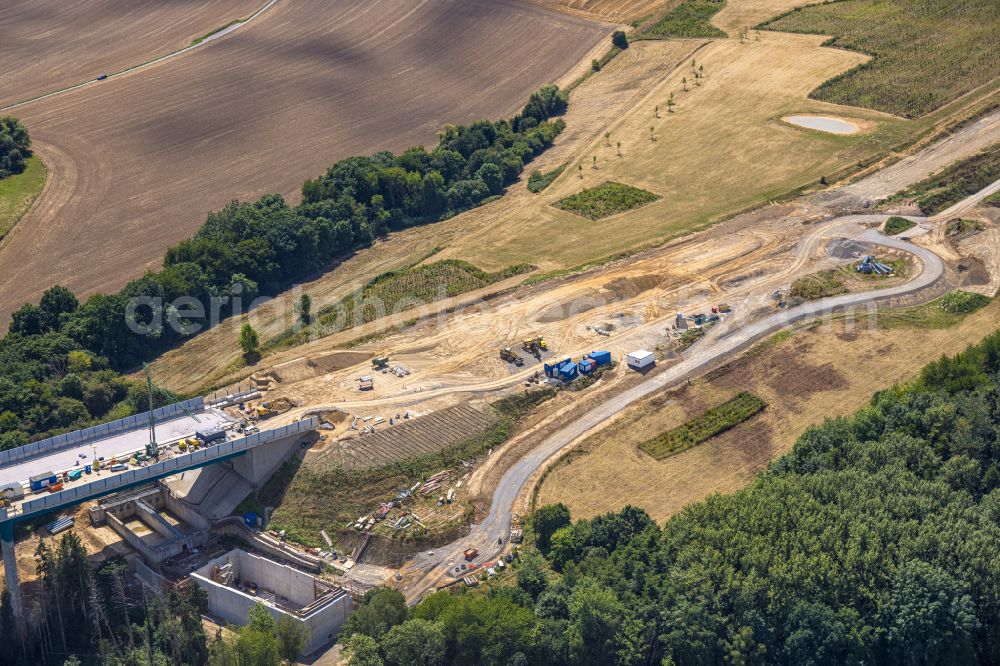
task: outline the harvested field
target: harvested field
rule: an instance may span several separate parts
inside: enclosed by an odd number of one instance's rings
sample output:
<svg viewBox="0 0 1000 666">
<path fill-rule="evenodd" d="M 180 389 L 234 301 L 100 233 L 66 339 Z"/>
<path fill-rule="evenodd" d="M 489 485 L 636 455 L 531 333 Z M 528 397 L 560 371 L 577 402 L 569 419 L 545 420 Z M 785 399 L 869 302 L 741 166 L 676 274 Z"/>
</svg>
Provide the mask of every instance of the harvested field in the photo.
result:
<svg viewBox="0 0 1000 666">
<path fill-rule="evenodd" d="M 0 280 L 7 288 L 0 303 L 0 321 L 6 323 L 10 311 L 56 282 L 82 294 L 111 290 L 158 263 L 166 246 L 194 234 L 208 212 L 235 198 L 249 198 L 272 190 L 294 198 L 305 178 L 317 175 L 335 160 L 353 154 L 433 143 L 442 124 L 511 115 L 539 85 L 557 79 L 605 36 L 611 27 L 511 0 L 432 0 L 414 5 L 385 0 L 332 3 L 307 0 L 279 3 L 244 28 L 182 56 L 118 79 L 20 107 L 19 115 L 31 131 L 37 151 L 52 171 L 53 184 L 0 250 Z"/>
<path fill-rule="evenodd" d="M 660 523 L 692 502 L 716 492 L 733 492 L 750 482 L 771 461 L 787 452 L 804 429 L 831 417 L 852 413 L 869 401 L 873 392 L 911 378 L 923 365 L 939 357 L 943 351 L 954 352 L 976 342 L 1000 327 L 1000 302 L 994 302 L 949 328 L 939 329 L 913 328 L 885 330 L 860 326 L 850 328 L 837 321 L 790 335 L 782 334 L 694 384 L 659 394 L 624 412 L 622 420 L 591 437 L 548 475 L 539 492 L 538 503 L 565 502 L 575 518 L 588 517 L 630 504 L 641 507 Z M 653 465 L 637 444 L 678 425 L 738 391 L 752 391 L 770 404 L 751 424 L 743 424 L 706 443 Z"/>
<path fill-rule="evenodd" d="M 577 15 L 592 17 L 609 21 L 622 22 L 646 16 L 670 4 L 676 3 L 678 0 L 533 0 L 537 3 L 555 10 Z"/>
<path fill-rule="evenodd" d="M 193 40 L 233 20 L 245 17 L 264 5 L 267 0 L 132 0 L 125 5 L 116 0 L 5 0 L 0 17 L 0 63 L 0 107 L 96 78 L 100 73 L 113 73 L 187 46 Z"/>
<path fill-rule="evenodd" d="M 353 439 L 336 442 L 306 460 L 311 470 L 318 472 L 328 472 L 340 467 L 351 470 L 372 468 L 439 451 L 465 440 L 486 429 L 497 418 L 488 409 L 462 404 L 411 420 Z"/>
</svg>

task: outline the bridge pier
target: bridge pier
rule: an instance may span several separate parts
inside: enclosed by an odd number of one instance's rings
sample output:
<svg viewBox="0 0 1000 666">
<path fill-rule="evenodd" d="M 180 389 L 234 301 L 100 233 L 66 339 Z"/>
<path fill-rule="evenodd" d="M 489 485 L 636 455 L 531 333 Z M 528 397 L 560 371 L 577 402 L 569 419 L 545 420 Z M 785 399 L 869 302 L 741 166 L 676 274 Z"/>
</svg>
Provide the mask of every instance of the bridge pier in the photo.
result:
<svg viewBox="0 0 1000 666">
<path fill-rule="evenodd" d="M 6 588 L 9 592 L 12 613 L 22 627 L 24 621 L 23 606 L 14 545 L 14 521 L 5 521 L 0 524 L 0 548 L 2 554 L 5 572 Z"/>
</svg>

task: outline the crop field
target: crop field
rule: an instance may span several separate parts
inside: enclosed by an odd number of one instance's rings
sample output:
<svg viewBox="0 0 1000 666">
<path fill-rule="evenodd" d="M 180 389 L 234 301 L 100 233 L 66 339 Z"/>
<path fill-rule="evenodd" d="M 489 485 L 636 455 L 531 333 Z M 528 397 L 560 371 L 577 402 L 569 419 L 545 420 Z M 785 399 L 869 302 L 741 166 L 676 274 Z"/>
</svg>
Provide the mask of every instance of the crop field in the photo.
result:
<svg viewBox="0 0 1000 666">
<path fill-rule="evenodd" d="M 996 78 L 1000 69 L 1000 49 L 996 48 L 996 37 L 1000 32 L 1000 14 L 995 0 L 843 0 L 797 9 L 762 26 L 774 30 L 831 36 L 830 45 L 855 50 L 875 56 L 872 61 L 825 82 L 813 92 L 814 98 L 834 103 L 871 108 L 907 117 L 916 117 L 929 113 L 969 91 Z"/>
<path fill-rule="evenodd" d="M 681 453 L 739 425 L 764 410 L 766 403 L 758 397 L 748 392 L 741 392 L 732 398 L 721 404 L 710 409 L 681 425 L 639 444 L 639 449 L 659 460 Z"/>
<path fill-rule="evenodd" d="M 614 182 L 607 182 L 595 187 L 586 189 L 562 199 L 555 205 L 559 208 L 592 220 L 597 220 L 634 209 L 660 199 L 658 195 L 630 186 Z"/>
<path fill-rule="evenodd" d="M 643 31 L 641 36 L 648 38 L 674 38 L 725 37 L 726 33 L 715 26 L 710 22 L 713 16 L 719 12 L 725 4 L 725 0 L 686 0 Z"/>
<path fill-rule="evenodd" d="M 0 281 L 7 287 L 0 302 L 0 322 L 6 323 L 11 310 L 58 282 L 83 294 L 114 289 L 159 262 L 166 246 L 194 234 L 208 213 L 232 200 L 274 191 L 296 200 L 302 183 L 345 156 L 433 143 L 442 124 L 511 115 L 539 85 L 558 79 L 609 33 L 611 27 L 513 0 L 431 0 L 416 4 L 382 0 L 353 0 L 335 3 L 304 0 L 278 3 L 253 22 L 227 36 L 145 70 L 18 108 L 18 114 L 31 133 L 37 151 L 51 171 L 53 183 L 0 252 Z"/>
<path fill-rule="evenodd" d="M 28 160 L 24 172 L 0 180 L 0 240 L 5 236 L 28 209 L 42 190 L 45 184 L 47 171 L 44 165 L 39 158 L 33 157 Z"/>
<path fill-rule="evenodd" d="M 974 156 L 956 163 L 903 191 L 891 199 L 912 199 L 925 215 L 933 215 L 942 211 L 965 198 L 980 191 L 1000 178 L 1000 144 L 991 147 Z"/>
<path fill-rule="evenodd" d="M 236 19 L 248 16 L 265 4 L 267 0 L 214 0 L 210 3 L 188 0 L 132 0 L 126 4 L 115 0 L 90 0 L 83 2 L 64 0 L 5 0 L 0 17 L 0 96 L 0 107 L 93 79 L 103 73 L 113 73 L 186 46 L 195 38 Z"/>
<path fill-rule="evenodd" d="M 943 351 L 955 351 L 977 342 L 1000 326 L 1000 302 L 993 302 L 973 313 L 952 319 L 947 327 L 906 326 L 889 330 L 860 321 L 851 327 L 842 322 L 829 322 L 792 334 L 784 334 L 689 386 L 659 394 L 627 410 L 618 422 L 587 439 L 546 477 L 538 496 L 538 504 L 565 502 L 575 517 L 589 517 L 631 504 L 643 508 L 659 523 L 691 503 L 714 493 L 736 491 L 752 481 L 773 460 L 786 452 L 805 428 L 864 407 L 874 392 L 910 378 L 923 365 L 940 357 Z M 688 420 L 733 395 L 733 391 L 750 391 L 769 403 L 767 409 L 754 418 L 753 428 L 737 428 L 653 465 L 637 444 Z"/>
</svg>

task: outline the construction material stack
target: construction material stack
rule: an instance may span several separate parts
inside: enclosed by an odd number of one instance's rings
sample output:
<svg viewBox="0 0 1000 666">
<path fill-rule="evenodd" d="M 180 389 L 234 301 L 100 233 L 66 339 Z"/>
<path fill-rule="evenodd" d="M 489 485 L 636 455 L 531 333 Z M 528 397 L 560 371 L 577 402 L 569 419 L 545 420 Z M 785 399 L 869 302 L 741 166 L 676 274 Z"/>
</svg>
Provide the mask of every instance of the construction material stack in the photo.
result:
<svg viewBox="0 0 1000 666">
<path fill-rule="evenodd" d="M 894 269 L 890 266 L 878 261 L 874 255 L 869 255 L 864 258 L 857 268 L 857 271 L 864 274 L 872 274 L 884 276 L 894 273 Z"/>
</svg>

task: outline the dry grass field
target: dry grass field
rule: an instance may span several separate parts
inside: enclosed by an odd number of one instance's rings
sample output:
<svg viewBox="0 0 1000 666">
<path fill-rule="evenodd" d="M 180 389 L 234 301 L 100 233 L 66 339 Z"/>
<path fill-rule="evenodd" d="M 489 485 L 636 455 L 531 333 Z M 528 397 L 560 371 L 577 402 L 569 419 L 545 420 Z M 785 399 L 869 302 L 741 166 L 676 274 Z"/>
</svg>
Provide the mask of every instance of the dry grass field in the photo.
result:
<svg viewBox="0 0 1000 666">
<path fill-rule="evenodd" d="M 0 17 L 0 107 L 93 79 L 102 73 L 112 73 L 186 46 L 193 40 L 236 19 L 243 18 L 265 4 L 266 0 L 136 0 L 125 3 L 112 0 L 5 0 Z"/>
<path fill-rule="evenodd" d="M 0 280 L 6 287 L 0 303 L 0 321 L 6 323 L 8 312 L 56 282 L 82 293 L 113 289 L 158 263 L 166 246 L 189 236 L 203 223 L 205 214 L 235 198 L 250 198 L 272 190 L 294 198 L 303 180 L 317 175 L 336 159 L 355 154 L 433 143 L 442 124 L 505 116 L 516 110 L 539 85 L 557 79 L 608 34 L 610 26 L 511 0 L 432 0 L 416 4 L 385 0 L 330 3 L 307 0 L 278 3 L 254 22 L 225 37 L 150 68 L 94 86 L 20 107 L 17 112 L 32 133 L 37 152 L 51 169 L 53 183 L 0 249 Z"/>
<path fill-rule="evenodd" d="M 665 51 L 675 58 L 679 47 L 687 47 L 681 66 L 648 81 L 644 94 L 633 97 L 625 109 L 571 155 L 545 155 L 540 164 L 555 166 L 555 158 L 572 163 L 544 192 L 516 203 L 500 201 L 457 218 L 447 224 L 461 228 L 442 256 L 466 259 L 491 271 L 515 261 L 527 261 L 548 270 L 576 265 L 632 247 L 681 235 L 755 204 L 804 186 L 887 150 L 914 129 L 901 120 L 869 111 L 848 109 L 806 99 L 808 92 L 821 82 L 865 59 L 857 54 L 821 47 L 822 37 L 770 34 L 742 45 L 737 40 L 637 42 L 629 50 L 631 57 L 660 58 Z M 641 208 L 593 222 L 554 207 L 559 200 L 606 181 L 621 182 L 659 195 L 662 199 Z M 832 113 L 873 122 L 875 129 L 852 136 L 838 136 L 796 128 L 779 121 L 785 114 L 807 112 Z M 592 81 L 620 75 L 620 70 L 635 67 L 634 60 L 615 60 Z M 705 78 L 702 86 L 691 84 L 690 59 L 704 68 Z M 676 106 L 671 113 L 666 106 L 672 92 Z M 586 97 L 590 79 L 577 92 Z"/>
<path fill-rule="evenodd" d="M 941 329 L 905 327 L 847 330 L 842 323 L 824 324 L 789 336 L 783 335 L 689 386 L 660 394 L 626 411 L 619 421 L 586 440 L 546 477 L 538 496 L 538 503 L 565 502 L 575 518 L 591 516 L 630 504 L 640 506 L 661 522 L 687 505 L 716 492 L 731 492 L 746 485 L 771 461 L 788 451 L 803 430 L 830 417 L 849 414 L 867 403 L 873 392 L 906 380 L 945 350 L 955 351 L 977 342 L 1000 326 L 1000 302 L 995 302 L 952 327 Z M 690 450 L 658 462 L 637 449 L 639 443 L 681 423 L 741 391 L 751 391 L 769 403 L 767 409 L 752 420 Z"/>
</svg>

